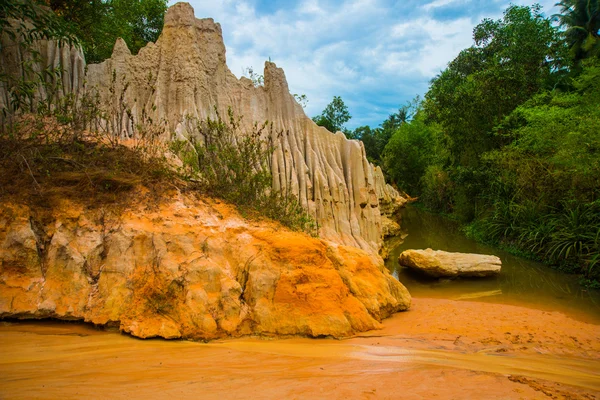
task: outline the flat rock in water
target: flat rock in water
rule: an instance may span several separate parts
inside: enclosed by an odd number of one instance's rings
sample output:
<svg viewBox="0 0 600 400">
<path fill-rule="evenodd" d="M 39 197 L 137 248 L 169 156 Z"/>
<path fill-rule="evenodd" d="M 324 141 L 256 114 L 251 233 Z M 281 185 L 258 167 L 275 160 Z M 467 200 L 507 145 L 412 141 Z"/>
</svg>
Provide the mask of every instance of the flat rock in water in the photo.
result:
<svg viewBox="0 0 600 400">
<path fill-rule="evenodd" d="M 407 250 L 400 254 L 399 259 L 399 263 L 404 266 L 420 271 L 432 277 L 455 277 L 459 276 L 472 277 L 485 277 L 499 274 L 501 269 L 501 261 L 497 256 L 454 252 L 436 251 L 429 248 L 425 250 Z"/>
</svg>

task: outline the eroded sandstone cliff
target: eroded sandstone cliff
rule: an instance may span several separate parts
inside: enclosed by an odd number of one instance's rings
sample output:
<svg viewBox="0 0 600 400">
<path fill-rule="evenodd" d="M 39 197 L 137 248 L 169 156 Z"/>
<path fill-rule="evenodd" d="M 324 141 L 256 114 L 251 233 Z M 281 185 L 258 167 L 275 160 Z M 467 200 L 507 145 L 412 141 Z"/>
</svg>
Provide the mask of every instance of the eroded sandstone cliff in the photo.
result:
<svg viewBox="0 0 600 400">
<path fill-rule="evenodd" d="M 139 126 L 150 122 L 163 126 L 165 139 L 187 139 L 199 136 L 194 123 L 219 114 L 225 117 L 230 107 L 248 131 L 256 123 L 272 122 L 271 134 L 275 149 L 272 159 L 273 186 L 275 190 L 292 191 L 317 222 L 320 236 L 340 243 L 374 251 L 379 248 L 384 230 L 381 216 L 402 204 L 403 198 L 384 181 L 382 173 L 367 162 L 362 142 L 346 139 L 342 133 L 332 134 L 309 119 L 290 93 L 283 70 L 270 62 L 265 62 L 264 85 L 256 87 L 248 78 L 237 79 L 227 67 L 224 44 L 220 25 L 211 19 L 196 19 L 192 7 L 186 3 L 178 3 L 167 10 L 163 32 L 156 43 L 150 43 L 133 57 L 122 39 L 117 41 L 111 58 L 100 64 L 85 66 L 83 54 L 76 47 L 59 46 L 56 41 L 37 41 L 31 49 L 38 52 L 40 63 L 33 63 L 33 71 L 23 71 L 23 61 L 32 57 L 22 47 L 16 46 L 5 33 L 2 38 L 2 69 L 17 77 L 35 74 L 49 67 L 60 70 L 61 78 L 51 78 L 51 85 L 38 85 L 36 95 L 40 100 L 72 94 L 94 98 L 98 94 L 100 107 L 107 118 L 93 127 L 123 136 L 134 137 Z M 10 95 L 4 85 L 0 85 L 0 108 L 8 107 Z M 45 93 L 50 86 L 59 93 Z"/>
<path fill-rule="evenodd" d="M 37 201 L 29 202 L 24 194 L 13 196 L 4 193 L 0 203 L 0 317 L 74 319 L 102 325 L 114 325 L 138 337 L 151 337 L 208 339 L 249 334 L 327 336 L 342 337 L 381 326 L 381 319 L 411 306 L 407 289 L 389 274 L 377 252 L 382 236 L 382 213 L 392 213 L 406 201 L 386 183 L 381 170 L 368 163 L 362 144 L 316 126 L 290 94 L 283 71 L 270 62 L 265 63 L 264 86 L 256 86 L 246 78 L 237 79 L 227 68 L 220 25 L 209 19 L 196 19 L 190 4 L 181 3 L 169 8 L 161 37 L 132 56 L 122 40 L 117 41 L 111 58 L 100 64 L 86 66 L 78 48 L 59 46 L 55 41 L 35 41 L 33 50 L 39 53 L 39 63 L 25 60 L 31 55 L 2 36 L 2 70 L 15 78 L 54 69 L 62 73 L 33 88 L 37 101 L 56 100 L 72 94 L 81 100 L 74 105 L 83 106 L 82 97 L 98 94 L 104 117 L 95 127 L 115 136 L 134 137 L 139 134 L 139 126 L 148 123 L 163 127 L 164 140 L 199 138 L 194 122 L 233 110 L 248 131 L 256 123 L 271 122 L 270 133 L 275 149 L 271 162 L 275 190 L 292 190 L 317 221 L 321 240 L 289 231 L 272 222 L 248 222 L 227 205 L 174 190 L 171 196 L 149 199 L 143 185 L 114 204 L 94 204 L 83 196 L 60 196 L 61 190 L 34 191 Z M 0 108 L 7 108 L 11 99 L 6 84 L 0 87 Z M 78 166 L 65 156 L 60 161 Z"/>
<path fill-rule="evenodd" d="M 150 337 L 208 339 L 246 334 L 327 336 L 342 337 L 381 326 L 380 321 L 394 312 L 407 309 L 410 304 L 410 296 L 405 288 L 387 272 L 379 257 L 358 249 L 288 231 L 270 222 L 249 222 L 238 215 L 232 207 L 215 201 L 174 193 L 165 202 L 153 203 L 140 190 L 136 202 L 118 211 L 64 200 L 47 210 L 4 201 L 0 210 L 0 317 L 69 319 L 116 325 L 123 331 L 142 338 Z"/>
<path fill-rule="evenodd" d="M 86 66 L 84 56 L 80 48 L 76 46 L 54 40 L 30 40 L 26 45 L 20 35 L 33 25 L 26 22 L 9 19 L 7 25 L 0 38 L 0 111 L 12 112 L 14 107 L 19 106 L 32 108 L 38 103 L 43 102 L 56 104 L 56 99 L 69 95 L 78 96 L 83 86 Z M 32 92 L 31 102 L 27 97 L 28 90 Z M 0 121 L 6 123 L 5 119 L 0 114 Z M 12 31 L 12 35 L 8 34 L 7 31 Z M 40 81 L 40 76 L 46 79 Z"/>
<path fill-rule="evenodd" d="M 264 85 L 256 87 L 248 78 L 237 79 L 226 66 L 225 48 L 220 25 L 211 19 L 196 19 L 192 7 L 186 3 L 178 3 L 167 10 L 164 28 L 156 44 L 150 43 L 133 57 L 122 40 L 116 43 L 112 57 L 101 64 L 88 66 L 87 91 L 99 90 L 104 105 L 111 105 L 113 110 L 127 109 L 131 112 L 115 112 L 107 125 L 110 129 L 120 131 L 124 135 L 135 136 L 134 128 L 147 116 L 168 126 L 167 132 L 176 132 L 179 139 L 192 137 L 198 134 L 190 120 L 196 121 L 215 116 L 216 111 L 225 117 L 230 106 L 237 116 L 243 116 L 242 123 L 249 131 L 253 124 L 268 121 L 273 124 L 272 137 L 275 147 L 272 161 L 273 187 L 277 190 L 291 190 L 318 223 L 320 236 L 343 244 L 376 251 L 381 243 L 382 230 L 381 205 L 396 206 L 402 201 L 398 193 L 385 183 L 381 170 L 375 171 L 366 158 L 362 142 L 347 139 L 342 133 L 332 134 L 309 119 L 290 93 L 283 70 L 270 62 L 265 62 Z"/>
</svg>

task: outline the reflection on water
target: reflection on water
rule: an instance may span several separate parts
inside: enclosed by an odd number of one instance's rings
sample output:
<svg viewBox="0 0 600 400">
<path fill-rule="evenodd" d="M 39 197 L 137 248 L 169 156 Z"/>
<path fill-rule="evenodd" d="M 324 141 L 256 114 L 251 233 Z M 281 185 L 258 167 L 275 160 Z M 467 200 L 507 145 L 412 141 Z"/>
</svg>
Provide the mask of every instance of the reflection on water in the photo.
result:
<svg viewBox="0 0 600 400">
<path fill-rule="evenodd" d="M 499 303 L 529 306 L 546 310 L 565 312 L 574 317 L 589 322 L 600 323 L 600 292 L 592 290 L 588 291 L 581 287 L 576 276 L 555 271 L 542 264 L 514 256 L 504 251 L 467 239 L 461 231 L 457 223 L 414 207 L 407 207 L 401 212 L 404 241 L 394 246 L 386 265 L 393 273 L 409 290 L 413 296 L 485 301 Z M 492 254 L 500 257 L 502 261 L 502 272 L 498 277 L 465 279 L 429 279 L 399 265 L 397 260 L 400 253 L 407 249 L 424 249 L 426 248 L 457 252 Z"/>
</svg>

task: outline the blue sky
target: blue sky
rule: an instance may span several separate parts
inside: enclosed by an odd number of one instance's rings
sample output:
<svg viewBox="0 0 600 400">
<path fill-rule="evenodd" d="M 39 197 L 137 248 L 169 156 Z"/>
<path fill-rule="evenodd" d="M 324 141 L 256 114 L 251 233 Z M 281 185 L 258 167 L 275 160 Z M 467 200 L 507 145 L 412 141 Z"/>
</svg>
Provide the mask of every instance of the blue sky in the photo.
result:
<svg viewBox="0 0 600 400">
<path fill-rule="evenodd" d="M 319 114 L 335 95 L 342 97 L 353 117 L 346 125 L 351 129 L 363 125 L 378 126 L 387 116 L 418 95 L 423 97 L 430 81 L 463 49 L 472 45 L 472 29 L 484 18 L 499 18 L 511 2 L 499 0 L 326 0 L 289 0 L 188 0 L 195 10 L 196 18 L 212 17 L 222 26 L 227 53 L 227 63 L 231 71 L 239 77 L 247 66 L 262 74 L 264 61 L 270 59 L 285 70 L 291 93 L 305 94 L 309 100 L 304 112 L 310 117 Z M 555 13 L 553 6 L 556 0 L 538 0 L 547 16 Z M 531 5 L 534 1 L 514 0 L 512 4 Z"/>
</svg>

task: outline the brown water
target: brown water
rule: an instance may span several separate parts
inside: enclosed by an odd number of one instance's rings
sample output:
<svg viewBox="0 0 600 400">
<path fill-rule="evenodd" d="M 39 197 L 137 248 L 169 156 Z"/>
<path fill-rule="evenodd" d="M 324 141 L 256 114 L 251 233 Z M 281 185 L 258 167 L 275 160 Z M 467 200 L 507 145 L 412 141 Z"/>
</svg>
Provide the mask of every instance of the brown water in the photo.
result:
<svg viewBox="0 0 600 400">
<path fill-rule="evenodd" d="M 432 324 L 425 335 L 414 332 L 408 336 L 397 334 L 412 317 L 409 313 L 400 313 L 379 336 L 365 336 L 344 341 L 304 339 L 299 338 L 276 340 L 241 339 L 198 343 L 182 341 L 139 340 L 113 332 L 100 331 L 88 326 L 47 321 L 43 322 L 0 323 L 0 398 L 43 398 L 47 399 L 94 398 L 152 399 L 159 398 L 245 399 L 250 398 L 281 399 L 343 399 L 398 398 L 398 392 L 406 399 L 443 398 L 543 399 L 550 393 L 574 397 L 600 395 L 600 363 L 593 353 L 586 357 L 578 350 L 575 355 L 558 356 L 536 352 L 498 353 L 495 346 L 479 349 L 454 349 L 440 343 L 439 330 Z M 443 303 L 421 301 L 420 307 L 443 308 Z M 582 325 L 579 332 L 588 331 L 580 340 L 589 339 L 589 326 Z M 468 341 L 478 339 L 475 331 Z M 429 312 L 424 308 L 420 315 Z"/>
<path fill-rule="evenodd" d="M 556 271 L 540 263 L 517 257 L 499 249 L 481 244 L 467 238 L 461 231 L 458 223 L 414 207 L 407 207 L 401 213 L 404 242 L 395 246 L 386 264 L 393 273 L 409 290 L 413 296 L 489 302 L 529 306 L 548 311 L 560 311 L 580 320 L 600 324 L 600 291 L 586 289 L 579 285 L 577 276 Z M 399 254 L 406 249 L 427 249 L 457 252 L 492 254 L 502 258 L 502 271 L 499 277 L 466 279 L 430 279 L 399 265 L 397 261 Z"/>
</svg>

